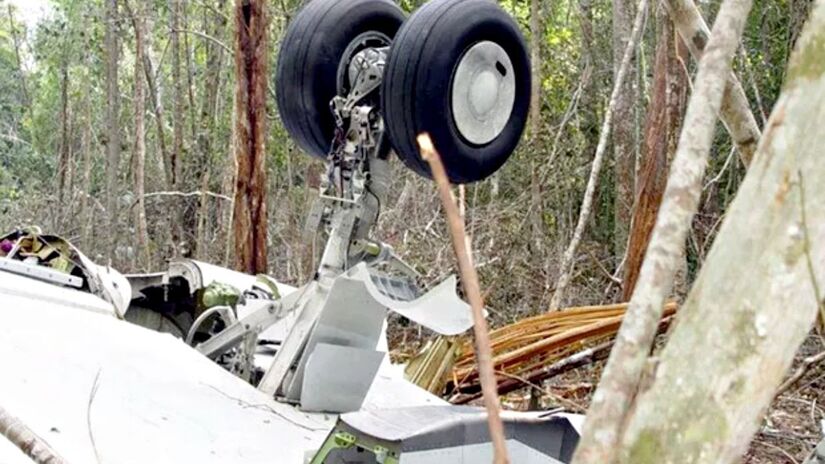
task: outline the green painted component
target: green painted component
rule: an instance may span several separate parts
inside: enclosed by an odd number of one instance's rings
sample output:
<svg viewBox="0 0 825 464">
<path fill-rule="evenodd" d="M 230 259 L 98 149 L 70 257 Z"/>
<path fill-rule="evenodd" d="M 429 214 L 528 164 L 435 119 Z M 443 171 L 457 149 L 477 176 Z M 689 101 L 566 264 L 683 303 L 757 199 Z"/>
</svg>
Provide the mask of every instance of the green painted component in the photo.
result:
<svg viewBox="0 0 825 464">
<path fill-rule="evenodd" d="M 373 452 L 376 457 L 376 462 L 379 464 L 398 464 L 398 460 L 397 457 L 393 456 L 388 448 L 379 445 L 373 448 Z"/>
<path fill-rule="evenodd" d="M 358 439 L 353 435 L 348 433 L 343 432 L 339 432 L 334 435 L 334 440 L 338 448 L 346 449 L 351 447 L 355 445 Z"/>
<path fill-rule="evenodd" d="M 202 293 L 201 302 L 204 309 L 208 309 L 217 306 L 224 306 L 235 307 L 240 300 L 241 292 L 236 288 L 231 285 L 217 282 L 214 282 L 205 287 Z"/>
<path fill-rule="evenodd" d="M 277 286 L 274 280 L 268 276 L 263 274 L 256 275 L 256 281 L 260 284 L 264 286 L 269 290 L 272 295 L 273 299 L 280 299 L 281 297 Z"/>
<path fill-rule="evenodd" d="M 388 448 L 378 445 L 371 448 L 364 443 L 359 442 L 357 437 L 352 434 L 344 432 L 338 432 L 332 434 L 325 442 L 312 459 L 309 464 L 324 464 L 330 453 L 337 449 L 348 449 L 354 446 L 358 446 L 367 451 L 372 451 L 376 458 L 377 464 L 399 464 L 399 459 Z"/>
</svg>

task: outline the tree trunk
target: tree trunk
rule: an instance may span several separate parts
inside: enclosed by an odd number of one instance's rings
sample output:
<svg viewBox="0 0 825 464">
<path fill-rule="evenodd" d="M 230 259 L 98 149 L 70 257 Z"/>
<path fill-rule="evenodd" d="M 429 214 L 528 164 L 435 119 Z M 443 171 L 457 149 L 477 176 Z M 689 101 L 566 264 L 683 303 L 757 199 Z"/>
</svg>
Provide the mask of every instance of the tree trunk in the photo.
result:
<svg viewBox="0 0 825 464">
<path fill-rule="evenodd" d="M 266 116 L 268 43 L 267 38 L 268 21 L 265 0 L 235 0 L 235 27 L 236 119 L 234 152 L 237 166 L 233 222 L 235 249 L 235 266 L 238 271 L 254 274 L 267 272 L 267 225 L 265 156 Z"/>
<path fill-rule="evenodd" d="M 17 24 L 14 15 L 13 5 L 9 3 L 8 8 L 9 32 L 10 32 L 14 48 L 16 63 L 18 70 L 22 93 L 23 93 L 23 103 L 28 112 L 31 112 L 31 100 L 28 88 L 26 73 L 23 66 L 23 61 L 21 55 L 22 40 L 18 35 Z"/>
<path fill-rule="evenodd" d="M 679 63 L 686 50 L 680 38 L 675 36 L 674 29 L 671 21 L 663 15 L 657 15 L 660 24 L 655 57 L 653 82 L 650 103 L 646 118 L 641 160 L 636 189 L 631 230 L 625 258 L 624 277 L 622 283 L 622 301 L 629 301 L 636 284 L 642 263 L 655 223 L 666 185 L 669 163 L 676 150 L 683 112 L 687 86 L 686 76 Z"/>
<path fill-rule="evenodd" d="M 58 164 L 58 202 L 62 205 L 66 206 L 68 204 L 66 200 L 66 191 L 68 186 L 71 182 L 70 177 L 70 131 L 69 90 L 69 78 L 68 74 L 69 60 L 68 53 L 65 52 L 60 65 L 60 138 Z M 64 44 L 64 47 L 68 48 L 68 44 Z"/>
<path fill-rule="evenodd" d="M 637 93 L 636 63 L 635 55 L 631 60 L 627 75 L 619 87 L 614 112 L 613 138 L 615 191 L 614 206 L 614 255 L 618 261 L 624 255 L 628 241 L 634 197 L 636 161 L 636 142 L 635 137 Z M 634 0 L 614 0 L 612 4 L 613 12 L 613 25 L 612 34 L 614 83 L 618 78 L 622 58 L 632 31 L 635 7 Z"/>
<path fill-rule="evenodd" d="M 751 5 L 751 0 L 725 0 L 720 8 L 708 46 L 701 60 L 679 144 L 660 211 L 634 293 L 614 347 L 587 415 L 584 432 L 574 459 L 575 464 L 612 462 L 619 441 L 622 426 L 632 405 L 662 314 L 666 298 L 670 297 L 674 275 L 679 264 L 691 221 L 698 207 L 706 165 L 727 78 L 731 71 L 731 62 L 738 45 Z M 706 348 L 707 344 L 697 342 L 699 347 Z"/>
<path fill-rule="evenodd" d="M 761 134 L 755 118 L 752 113 L 742 85 L 732 71 L 729 75 L 720 111 L 720 116 L 733 140 L 745 165 L 749 165 L 757 148 Z M 699 59 L 703 52 L 708 41 L 709 29 L 693 0 L 663 0 L 679 33 L 695 59 Z"/>
<path fill-rule="evenodd" d="M 180 167 L 182 163 L 184 118 L 183 111 L 183 92 L 181 76 L 181 53 L 179 28 L 180 0 L 169 0 L 168 5 L 170 12 L 170 44 L 173 90 L 173 97 L 174 101 L 172 118 L 173 134 L 173 143 L 170 155 L 171 181 L 172 190 L 176 190 L 179 185 Z"/>
<path fill-rule="evenodd" d="M 825 217 L 817 212 L 825 200 L 825 165 L 822 161 L 819 131 L 825 122 L 825 63 L 821 60 L 825 26 L 825 4 L 818 2 L 792 56 L 783 92 L 775 107 L 756 157 L 728 213 L 704 267 L 680 313 L 680 320 L 663 352 L 655 379 L 648 390 L 640 394 L 635 410 L 630 414 L 621 452 L 621 462 L 645 464 L 649 462 L 726 463 L 739 462 L 796 353 L 814 323 L 825 279 Z"/>
<path fill-rule="evenodd" d="M 119 107 L 118 63 L 119 59 L 119 48 L 117 35 L 118 5 L 117 0 L 106 0 L 106 22 L 105 35 L 107 78 L 107 110 L 106 114 L 107 124 L 106 189 L 106 246 L 107 258 L 110 265 L 114 258 L 115 240 L 117 236 L 118 191 L 117 178 L 120 156 L 120 134 L 118 125 Z"/>
<path fill-rule="evenodd" d="M 171 68 L 173 91 L 172 128 L 173 133 L 172 146 L 170 153 L 170 163 L 172 192 L 181 189 L 183 184 L 182 180 L 186 173 L 182 173 L 184 145 L 184 127 L 185 123 L 184 108 L 184 92 L 181 69 L 180 18 L 182 0 L 168 0 L 170 37 Z M 174 256 L 187 255 L 189 238 L 185 232 L 188 228 L 184 219 L 185 198 L 172 197 L 169 201 L 170 206 L 168 216 L 171 226 L 171 237 L 172 247 L 171 252 Z"/>
<path fill-rule="evenodd" d="M 535 153 L 541 150 L 539 145 L 541 122 L 541 103 L 542 75 L 541 42 L 543 37 L 540 0 L 531 0 L 530 21 L 531 38 L 530 42 L 531 52 L 531 86 L 530 113 L 530 143 Z M 532 243 L 531 242 L 533 256 L 540 262 L 543 248 L 543 229 L 541 193 L 541 188 L 537 163 L 532 161 L 530 216 Z"/>
<path fill-rule="evenodd" d="M 198 151 L 200 155 L 203 169 L 201 177 L 201 184 L 204 188 L 208 187 L 208 182 L 204 183 L 209 177 L 209 170 L 212 166 L 213 134 L 217 130 L 216 118 L 222 69 L 224 60 L 224 48 L 211 42 L 206 42 L 206 63 L 205 76 L 203 84 L 203 100 L 200 115 L 200 125 L 197 137 Z M 205 259 L 208 250 L 205 249 L 206 243 L 206 214 L 201 214 L 198 221 L 198 238 L 196 242 L 195 255 L 200 259 Z M 226 18 L 219 14 L 214 14 L 212 20 L 205 19 L 210 37 L 223 37 L 226 27 Z M 203 196 L 199 208 L 204 213 L 208 212 L 207 206 L 208 198 Z M 217 0 L 215 8 L 220 12 L 224 11 L 226 0 Z M 221 218 L 222 214 L 218 212 L 217 217 Z"/>
<path fill-rule="evenodd" d="M 172 184 L 172 155 L 168 149 L 166 142 L 166 135 L 164 127 L 164 110 L 157 86 L 154 80 L 155 71 L 154 66 L 151 60 L 152 48 L 152 35 L 147 33 L 144 38 L 145 46 L 145 51 L 143 59 L 143 68 L 149 95 L 149 99 L 156 124 L 157 136 L 161 171 L 164 176 L 164 184 L 167 190 L 171 191 L 175 190 Z M 146 27 L 147 32 L 152 28 Z"/>
<path fill-rule="evenodd" d="M 615 82 L 604 120 L 598 144 L 583 200 L 576 228 L 570 243 L 564 254 L 560 268 L 560 274 L 555 287 L 555 291 L 550 303 L 550 310 L 558 310 L 564 302 L 565 293 L 572 274 L 575 255 L 582 237 L 591 212 L 597 185 L 613 121 L 613 113 L 620 88 L 630 67 L 630 63 L 643 28 L 648 1 L 641 0 L 638 12 L 635 19 L 632 33 L 624 53 L 619 74 Z"/>
<path fill-rule="evenodd" d="M 145 101 L 143 64 L 145 55 L 144 40 L 146 33 L 144 16 L 144 8 L 141 3 L 137 12 L 131 11 L 135 32 L 134 98 L 135 117 L 134 170 L 134 184 L 136 200 L 135 225 L 137 232 L 138 251 L 143 257 L 144 269 L 151 270 L 151 253 L 149 247 L 148 227 L 147 223 L 145 201 L 145 160 L 146 156 L 145 133 Z"/>
</svg>

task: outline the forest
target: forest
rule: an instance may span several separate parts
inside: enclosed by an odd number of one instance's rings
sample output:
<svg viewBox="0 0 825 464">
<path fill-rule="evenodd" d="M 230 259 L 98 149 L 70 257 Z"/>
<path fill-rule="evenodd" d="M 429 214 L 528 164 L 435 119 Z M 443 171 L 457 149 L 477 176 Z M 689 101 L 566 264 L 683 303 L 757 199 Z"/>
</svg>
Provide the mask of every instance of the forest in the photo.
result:
<svg viewBox="0 0 825 464">
<path fill-rule="evenodd" d="M 497 0 L 498 6 L 515 20 L 527 47 L 531 68 L 529 116 L 518 146 L 503 168 L 479 181 L 453 186 L 493 336 L 569 308 L 606 308 L 599 318 L 627 314 L 624 326 L 611 328 L 604 357 L 502 392 L 502 404 L 514 410 L 563 408 L 589 414 L 575 462 L 683 462 L 824 463 L 813 451 L 825 433 L 824 300 L 819 290 L 825 279 L 825 221 L 816 212 L 825 196 L 819 129 L 825 121 L 825 3 L 811 0 Z M 0 233 L 33 226 L 68 239 L 94 261 L 127 273 L 154 273 L 176 258 L 192 258 L 298 286 L 314 277 L 321 251 L 319 239 L 307 235 L 305 224 L 323 183 L 324 161 L 308 154 L 283 123 L 276 74 L 286 31 L 302 7 L 302 0 L 0 0 Z M 375 234 L 431 285 L 458 271 L 442 202 L 434 183 L 391 156 L 387 202 L 379 202 Z M 390 348 L 395 359 L 412 359 L 433 337 L 402 318 L 390 318 Z M 574 340 L 553 361 L 608 340 L 600 331 Z M 396 0 L 407 15 L 427 3 L 423 0 Z M 248 106 L 261 101 L 257 120 Z"/>
</svg>

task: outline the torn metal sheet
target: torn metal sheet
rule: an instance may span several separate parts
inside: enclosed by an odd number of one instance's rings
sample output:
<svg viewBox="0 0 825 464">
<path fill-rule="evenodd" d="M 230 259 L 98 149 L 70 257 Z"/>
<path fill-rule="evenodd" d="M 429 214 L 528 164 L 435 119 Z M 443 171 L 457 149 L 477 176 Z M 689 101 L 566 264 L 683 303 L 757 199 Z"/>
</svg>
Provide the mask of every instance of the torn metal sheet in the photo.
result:
<svg viewBox="0 0 825 464">
<path fill-rule="evenodd" d="M 456 292 L 457 281 L 455 276 L 451 276 L 423 295 L 416 299 L 406 300 L 395 299 L 390 297 L 378 288 L 366 264 L 361 263 L 346 273 L 347 277 L 360 281 L 368 293 L 376 302 L 390 310 L 442 335 L 458 335 L 472 327 L 473 323 L 471 312 L 469 305 L 459 298 Z"/>
</svg>

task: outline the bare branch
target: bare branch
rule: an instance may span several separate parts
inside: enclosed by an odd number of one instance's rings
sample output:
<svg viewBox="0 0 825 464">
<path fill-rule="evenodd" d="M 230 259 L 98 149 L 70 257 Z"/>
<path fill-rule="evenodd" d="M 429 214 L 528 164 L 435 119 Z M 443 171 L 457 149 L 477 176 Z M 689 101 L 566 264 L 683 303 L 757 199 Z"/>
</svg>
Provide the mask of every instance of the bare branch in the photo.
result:
<svg viewBox="0 0 825 464">
<path fill-rule="evenodd" d="M 509 462 L 503 425 L 500 416 L 500 406 L 497 390 L 497 385 L 493 363 L 488 324 L 484 315 L 484 305 L 477 274 L 468 250 L 464 221 L 452 195 L 450 184 L 440 157 L 427 134 L 423 134 L 418 137 L 418 143 L 423 157 L 429 164 L 438 189 L 447 219 L 464 289 L 471 306 L 474 322 L 474 329 L 479 370 L 485 406 L 487 410 L 489 427 L 494 449 L 494 463 L 504 464 Z"/>
<path fill-rule="evenodd" d="M 64 464 L 67 462 L 55 452 L 45 440 L 40 437 L 24 423 L 1 407 L 0 408 L 0 433 L 37 464 Z"/>
</svg>

